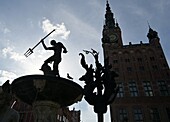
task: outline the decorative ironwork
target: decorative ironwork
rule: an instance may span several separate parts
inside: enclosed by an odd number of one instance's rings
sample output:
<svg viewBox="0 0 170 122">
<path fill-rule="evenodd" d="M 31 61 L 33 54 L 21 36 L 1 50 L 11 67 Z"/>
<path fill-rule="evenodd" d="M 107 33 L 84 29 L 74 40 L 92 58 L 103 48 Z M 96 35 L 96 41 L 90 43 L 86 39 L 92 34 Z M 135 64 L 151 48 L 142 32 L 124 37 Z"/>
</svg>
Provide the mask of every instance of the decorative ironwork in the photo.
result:
<svg viewBox="0 0 170 122">
<path fill-rule="evenodd" d="M 89 104 L 94 106 L 94 112 L 98 114 L 98 122 L 103 122 L 103 114 L 107 112 L 107 105 L 111 104 L 114 100 L 118 91 L 118 88 L 115 82 L 115 80 L 114 78 L 118 76 L 115 72 L 111 70 L 112 66 L 109 63 L 109 58 L 106 58 L 104 61 L 104 66 L 100 63 L 98 59 L 99 53 L 93 49 L 91 49 L 91 51 L 86 50 L 82 50 L 87 54 L 91 54 L 94 57 L 95 61 L 95 67 L 94 69 L 92 63 L 89 67 L 85 60 L 85 56 L 81 53 L 79 54 L 81 57 L 81 64 L 82 66 L 86 71 L 85 75 L 84 75 L 78 79 L 81 81 L 85 81 L 84 92 L 83 92 L 85 97 L 84 97 L 85 99 Z M 96 92 L 95 90 L 96 88 Z"/>
</svg>

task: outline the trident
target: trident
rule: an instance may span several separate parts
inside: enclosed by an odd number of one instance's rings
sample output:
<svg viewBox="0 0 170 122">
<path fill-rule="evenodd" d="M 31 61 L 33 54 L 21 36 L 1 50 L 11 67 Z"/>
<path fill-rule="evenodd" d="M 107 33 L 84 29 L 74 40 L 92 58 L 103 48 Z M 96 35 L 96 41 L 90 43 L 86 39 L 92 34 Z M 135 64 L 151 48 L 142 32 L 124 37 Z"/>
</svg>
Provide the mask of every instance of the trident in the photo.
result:
<svg viewBox="0 0 170 122">
<path fill-rule="evenodd" d="M 36 48 L 42 41 L 43 40 L 49 36 L 49 35 L 55 31 L 55 29 L 53 30 L 49 33 L 36 44 L 33 48 L 29 48 L 24 55 L 27 57 L 33 53 L 34 48 Z"/>
</svg>

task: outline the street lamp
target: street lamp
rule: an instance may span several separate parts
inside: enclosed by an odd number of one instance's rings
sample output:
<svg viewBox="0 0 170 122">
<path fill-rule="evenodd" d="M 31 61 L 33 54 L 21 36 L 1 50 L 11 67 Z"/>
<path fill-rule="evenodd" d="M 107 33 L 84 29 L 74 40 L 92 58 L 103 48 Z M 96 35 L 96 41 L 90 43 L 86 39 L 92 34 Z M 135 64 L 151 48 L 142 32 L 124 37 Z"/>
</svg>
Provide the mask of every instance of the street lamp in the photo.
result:
<svg viewBox="0 0 170 122">
<path fill-rule="evenodd" d="M 115 82 L 114 78 L 118 76 L 114 71 L 111 71 L 112 66 L 109 63 L 109 58 L 106 58 L 104 61 L 104 66 L 102 66 L 98 59 L 99 53 L 96 51 L 92 49 L 91 50 L 91 51 L 86 50 L 82 50 L 87 54 L 91 54 L 94 57 L 95 61 L 95 68 L 93 68 L 93 65 L 88 66 L 88 64 L 86 64 L 85 57 L 82 53 L 78 54 L 81 56 L 81 60 L 80 62 L 82 66 L 86 71 L 85 75 L 84 75 L 78 79 L 81 81 L 85 81 L 85 85 L 83 91 L 84 97 L 85 99 L 89 104 L 94 106 L 94 112 L 97 113 L 98 117 L 98 122 L 103 122 L 103 114 L 107 112 L 107 105 L 111 104 L 114 100 L 118 91 L 118 88 Z M 97 92 L 95 92 L 95 89 L 97 89 Z"/>
</svg>

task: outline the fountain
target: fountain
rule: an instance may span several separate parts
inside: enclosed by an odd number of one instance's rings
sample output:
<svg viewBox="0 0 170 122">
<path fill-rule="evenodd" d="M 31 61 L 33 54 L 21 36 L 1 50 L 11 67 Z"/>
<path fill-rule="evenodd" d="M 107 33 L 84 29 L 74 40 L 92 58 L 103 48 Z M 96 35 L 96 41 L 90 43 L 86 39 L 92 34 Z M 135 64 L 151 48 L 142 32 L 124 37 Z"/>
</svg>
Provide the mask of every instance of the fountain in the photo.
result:
<svg viewBox="0 0 170 122">
<path fill-rule="evenodd" d="M 33 107 L 34 119 L 35 122 L 56 122 L 56 111 L 60 108 L 69 106 L 81 100 L 83 96 L 82 91 L 83 93 L 83 90 L 81 86 L 71 80 L 64 78 L 60 77 L 58 67 L 58 65 L 61 61 L 61 53 L 67 53 L 67 51 L 63 44 L 60 42 L 56 43 L 54 39 L 51 42 L 52 47 L 46 47 L 45 42 L 44 44 L 44 39 L 48 37 L 51 33 L 55 31 L 56 30 L 53 30 L 46 36 L 42 39 L 41 39 L 39 43 L 32 48 L 29 48 L 24 55 L 27 57 L 33 53 L 33 49 L 42 43 L 44 49 L 54 51 L 54 55 L 45 60 L 44 63 L 41 68 L 44 74 L 42 75 L 28 75 L 17 78 L 13 80 L 12 84 L 6 83 L 4 84 L 7 84 L 4 89 L 9 89 L 16 98 L 32 106 Z M 53 67 L 51 68 L 48 64 L 52 62 L 53 63 Z"/>
</svg>

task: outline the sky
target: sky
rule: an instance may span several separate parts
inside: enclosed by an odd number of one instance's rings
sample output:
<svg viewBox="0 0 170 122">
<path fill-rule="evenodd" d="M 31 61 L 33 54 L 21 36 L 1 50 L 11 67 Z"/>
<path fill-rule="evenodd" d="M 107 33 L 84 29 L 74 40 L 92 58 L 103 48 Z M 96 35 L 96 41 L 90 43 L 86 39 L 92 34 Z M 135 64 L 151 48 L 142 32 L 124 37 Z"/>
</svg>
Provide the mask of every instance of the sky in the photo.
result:
<svg viewBox="0 0 170 122">
<path fill-rule="evenodd" d="M 35 0 L 0 0 L 0 86 L 8 79 L 12 82 L 16 78 L 26 75 L 35 74 L 44 74 L 39 70 L 45 59 L 46 59 L 53 54 L 53 52 L 44 50 L 41 44 L 36 47 L 33 54 L 26 58 L 24 54 L 28 49 L 33 47 L 48 33 L 54 29 L 57 30 L 45 40 L 45 45 L 50 46 L 50 40 L 54 39 L 63 43 L 69 52 L 62 55 L 62 61 L 59 65 L 60 76 L 66 78 L 66 74 L 69 73 L 74 79 L 74 81 L 83 87 L 84 83 L 78 80 L 85 72 L 81 66 L 79 53 L 82 53 L 84 49 L 89 50 L 92 48 L 99 52 L 99 58 L 100 62 L 103 62 L 103 53 L 101 40 L 102 36 L 102 31 L 104 23 L 104 17 L 106 9 L 106 0 Z M 144 43 L 148 43 L 147 34 L 149 29 L 147 21 L 152 29 L 157 31 L 160 38 L 160 42 L 164 51 L 168 64 L 170 64 L 170 53 L 169 49 L 170 45 L 170 16 L 169 12 L 170 4 L 170 0 L 150 0 L 146 1 L 130 0 L 109 0 L 110 6 L 115 18 L 119 24 L 122 32 L 123 44 L 126 45 L 130 42 L 133 44 L 139 44 L 141 40 Z M 71 106 L 77 110 L 81 110 L 81 122 L 92 122 L 97 121 L 96 115 L 93 111 L 93 107 L 87 104 L 85 100 L 84 100 Z M 87 63 L 89 64 L 94 63 L 93 57 L 90 55 L 86 55 Z M 109 107 L 105 117 L 105 121 L 109 122 L 110 118 Z"/>
</svg>

